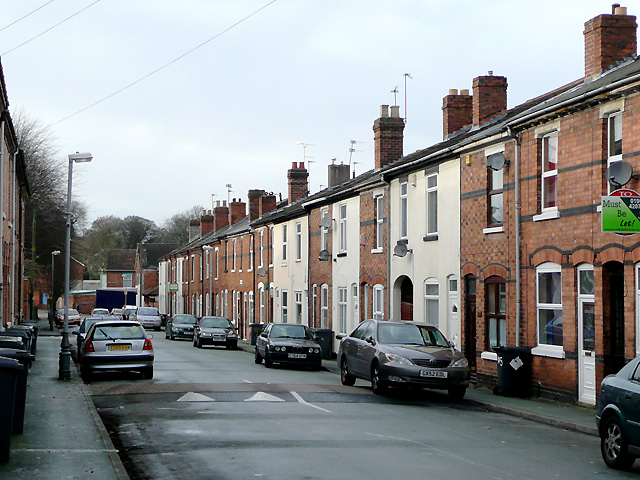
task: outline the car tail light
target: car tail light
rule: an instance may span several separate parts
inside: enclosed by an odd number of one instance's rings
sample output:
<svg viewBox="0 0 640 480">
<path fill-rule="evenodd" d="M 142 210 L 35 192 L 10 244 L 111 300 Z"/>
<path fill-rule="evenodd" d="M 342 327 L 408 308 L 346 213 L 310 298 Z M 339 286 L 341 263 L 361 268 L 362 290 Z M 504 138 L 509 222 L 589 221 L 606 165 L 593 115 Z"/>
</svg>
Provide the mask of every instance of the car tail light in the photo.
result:
<svg viewBox="0 0 640 480">
<path fill-rule="evenodd" d="M 153 349 L 151 340 L 149 338 L 145 338 L 145 340 L 143 350 L 151 350 Z"/>
<path fill-rule="evenodd" d="M 85 352 L 95 352 L 95 350 L 91 338 L 89 338 L 85 341 L 84 348 Z"/>
</svg>

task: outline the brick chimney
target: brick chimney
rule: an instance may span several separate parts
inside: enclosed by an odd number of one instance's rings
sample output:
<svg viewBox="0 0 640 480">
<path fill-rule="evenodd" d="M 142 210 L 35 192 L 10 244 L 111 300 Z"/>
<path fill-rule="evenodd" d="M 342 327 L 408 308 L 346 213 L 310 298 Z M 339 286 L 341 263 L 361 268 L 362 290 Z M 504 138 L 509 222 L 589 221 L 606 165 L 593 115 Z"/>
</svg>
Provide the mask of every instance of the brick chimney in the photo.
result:
<svg viewBox="0 0 640 480">
<path fill-rule="evenodd" d="M 230 204 L 229 213 L 229 224 L 233 225 L 245 218 L 246 214 L 246 203 L 241 201 L 239 197 L 236 201 L 235 197 Z"/>
<path fill-rule="evenodd" d="M 266 191 L 258 189 L 253 189 L 248 191 L 249 213 L 249 220 L 252 221 L 257 219 L 260 215 L 259 201 Z"/>
<path fill-rule="evenodd" d="M 205 235 L 213 230 L 214 222 L 213 215 L 211 210 L 204 210 L 201 216 L 200 221 L 200 235 L 201 237 Z"/>
<path fill-rule="evenodd" d="M 339 164 L 341 165 L 331 164 L 328 167 L 328 188 L 330 189 L 335 186 L 340 185 L 346 182 L 350 179 L 350 170 L 349 165 Z"/>
<path fill-rule="evenodd" d="M 191 219 L 189 225 L 189 243 L 197 238 L 198 238 L 200 231 L 200 221 L 197 219 Z"/>
<path fill-rule="evenodd" d="M 260 197 L 259 202 L 259 215 L 260 217 L 276 209 L 276 196 L 270 193 L 271 194 L 266 194 Z"/>
<path fill-rule="evenodd" d="M 388 105 L 382 105 L 379 119 L 375 120 L 373 127 L 374 134 L 375 154 L 375 168 L 379 169 L 400 159 L 403 155 L 403 141 L 404 121 L 399 115 L 399 107 L 395 106 L 391 107 L 391 116 L 389 116 L 389 109 Z"/>
<path fill-rule="evenodd" d="M 488 75 L 478 77 L 473 80 L 472 117 L 473 126 L 479 126 L 506 112 L 507 108 L 507 81 L 506 77 L 496 76 L 490 71 Z"/>
<path fill-rule="evenodd" d="M 600 15 L 586 22 L 584 31 L 585 49 L 585 78 L 589 79 L 601 74 L 626 58 L 636 55 L 637 51 L 637 28 L 636 17 L 627 15 L 627 9 L 614 4 L 613 15 L 606 14 Z"/>
<path fill-rule="evenodd" d="M 224 227 L 229 226 L 229 208 L 227 207 L 226 200 L 222 200 L 222 205 L 220 201 L 216 201 L 216 206 L 213 211 L 214 221 L 214 230 L 217 231 Z"/>
<path fill-rule="evenodd" d="M 472 125 L 473 119 L 473 98 L 466 89 L 461 90 L 458 96 L 458 89 L 450 89 L 448 95 L 444 97 L 442 109 L 443 111 L 443 139 L 447 139 L 454 133 L 465 127 Z"/>
<path fill-rule="evenodd" d="M 308 194 L 308 172 L 305 167 L 304 162 L 300 162 L 298 166 L 297 162 L 296 162 L 292 162 L 292 168 L 288 170 L 287 176 L 288 180 L 288 203 L 291 204 L 307 196 Z"/>
</svg>

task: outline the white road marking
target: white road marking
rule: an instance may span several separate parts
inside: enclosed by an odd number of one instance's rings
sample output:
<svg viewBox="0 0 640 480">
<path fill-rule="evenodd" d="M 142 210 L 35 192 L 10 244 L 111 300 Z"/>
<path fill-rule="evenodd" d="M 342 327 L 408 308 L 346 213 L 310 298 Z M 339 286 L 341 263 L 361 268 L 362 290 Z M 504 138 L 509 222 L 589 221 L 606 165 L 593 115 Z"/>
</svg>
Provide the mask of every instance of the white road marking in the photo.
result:
<svg viewBox="0 0 640 480">
<path fill-rule="evenodd" d="M 285 400 L 270 394 L 263 392 L 256 392 L 253 396 L 243 401 L 247 402 L 284 402 Z"/>
<path fill-rule="evenodd" d="M 315 405 L 307 402 L 296 392 L 291 391 L 293 392 L 290 392 L 299 403 L 312 407 L 327 413 L 332 413 L 331 411 Z"/>
<path fill-rule="evenodd" d="M 215 400 L 207 396 L 197 393 L 192 392 L 188 392 L 176 401 L 181 402 L 214 402 Z"/>
<path fill-rule="evenodd" d="M 248 380 L 244 379 L 243 381 L 246 383 L 250 384 L 254 383 Z"/>
<path fill-rule="evenodd" d="M 15 448 L 10 451 L 17 452 L 23 452 L 46 453 L 97 453 L 101 452 L 116 453 L 119 451 L 115 449 L 25 449 Z"/>
</svg>

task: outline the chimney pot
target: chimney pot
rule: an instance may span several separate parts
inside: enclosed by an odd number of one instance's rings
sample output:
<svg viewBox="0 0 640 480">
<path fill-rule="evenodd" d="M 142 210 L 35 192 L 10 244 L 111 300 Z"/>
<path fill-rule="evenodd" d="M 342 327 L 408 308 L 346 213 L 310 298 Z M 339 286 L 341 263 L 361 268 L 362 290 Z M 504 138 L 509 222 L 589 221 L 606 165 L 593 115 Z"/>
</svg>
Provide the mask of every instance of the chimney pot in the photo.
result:
<svg viewBox="0 0 640 480">
<path fill-rule="evenodd" d="M 627 9 L 628 8 L 619 6 L 615 8 L 614 14 L 617 15 L 627 15 Z"/>
<path fill-rule="evenodd" d="M 383 118 L 388 118 L 389 116 L 389 106 L 387 105 L 381 105 L 380 108 L 380 117 Z"/>
<path fill-rule="evenodd" d="M 292 166 L 291 168 L 293 169 L 297 169 L 297 162 L 292 162 Z"/>
<path fill-rule="evenodd" d="M 449 95 L 458 95 L 458 90 L 456 89 L 449 89 Z"/>
<path fill-rule="evenodd" d="M 392 106 L 390 107 L 391 113 L 391 118 L 400 118 L 400 107 L 398 106 Z"/>
<path fill-rule="evenodd" d="M 469 90 L 467 89 L 463 89 L 461 90 L 460 91 L 460 95 L 467 96 L 469 95 Z"/>
<path fill-rule="evenodd" d="M 300 162 L 299 165 L 299 169 L 304 169 L 305 167 L 305 166 L 304 162 Z"/>
</svg>

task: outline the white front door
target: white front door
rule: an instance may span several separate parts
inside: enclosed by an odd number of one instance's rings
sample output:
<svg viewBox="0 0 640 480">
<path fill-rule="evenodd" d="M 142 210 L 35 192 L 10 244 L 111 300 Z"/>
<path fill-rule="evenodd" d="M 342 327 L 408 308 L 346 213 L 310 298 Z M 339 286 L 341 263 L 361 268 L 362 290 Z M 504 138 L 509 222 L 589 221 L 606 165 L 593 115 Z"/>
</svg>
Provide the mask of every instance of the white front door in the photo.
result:
<svg viewBox="0 0 640 480">
<path fill-rule="evenodd" d="M 595 324 L 594 305 L 593 301 L 581 299 L 579 302 L 578 321 L 579 343 L 579 384 L 580 388 L 579 401 L 591 405 L 595 405 L 596 401 L 596 381 L 595 358 Z"/>
<path fill-rule="evenodd" d="M 578 269 L 578 347 L 579 376 L 578 380 L 579 392 L 579 401 L 586 404 L 595 405 L 596 399 L 595 337 L 594 287 L 594 273 L 593 266 L 589 265 L 580 265 Z"/>
<path fill-rule="evenodd" d="M 457 280 L 454 276 L 448 279 L 448 301 L 447 305 L 448 311 L 448 332 L 449 340 L 453 341 L 458 349 L 460 348 L 460 333 L 458 297 Z"/>
</svg>

